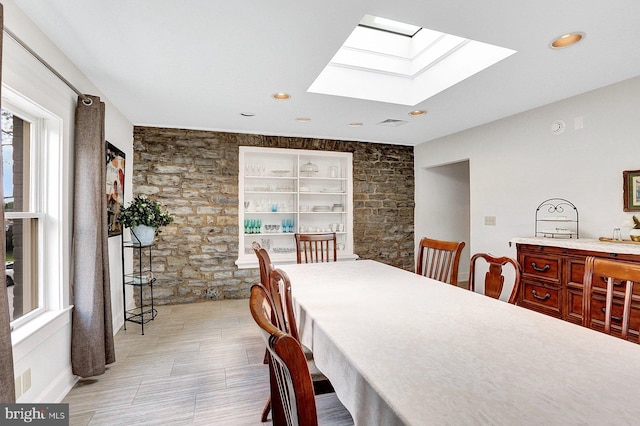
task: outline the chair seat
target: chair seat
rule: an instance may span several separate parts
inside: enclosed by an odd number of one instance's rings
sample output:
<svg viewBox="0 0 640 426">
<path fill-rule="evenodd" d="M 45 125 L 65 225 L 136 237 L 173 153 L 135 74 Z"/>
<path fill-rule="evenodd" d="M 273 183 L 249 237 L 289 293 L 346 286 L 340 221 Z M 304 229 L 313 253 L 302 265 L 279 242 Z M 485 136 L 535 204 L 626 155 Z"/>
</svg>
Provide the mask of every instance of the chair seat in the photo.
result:
<svg viewBox="0 0 640 426">
<path fill-rule="evenodd" d="M 314 360 L 312 358 L 307 360 L 307 362 L 312 380 L 315 395 L 320 395 L 335 392 L 334 388 L 329 380 L 317 367 Z"/>
<path fill-rule="evenodd" d="M 313 381 L 320 380 L 327 380 L 326 376 L 318 369 L 313 359 L 309 360 L 307 360 L 308 368 L 309 366 L 309 371 Z"/>
<path fill-rule="evenodd" d="M 305 359 L 306 357 L 307 361 L 313 360 L 313 352 L 309 348 L 304 345 L 301 344 L 301 345 L 303 349 L 303 353 L 305 354 Z"/>
</svg>

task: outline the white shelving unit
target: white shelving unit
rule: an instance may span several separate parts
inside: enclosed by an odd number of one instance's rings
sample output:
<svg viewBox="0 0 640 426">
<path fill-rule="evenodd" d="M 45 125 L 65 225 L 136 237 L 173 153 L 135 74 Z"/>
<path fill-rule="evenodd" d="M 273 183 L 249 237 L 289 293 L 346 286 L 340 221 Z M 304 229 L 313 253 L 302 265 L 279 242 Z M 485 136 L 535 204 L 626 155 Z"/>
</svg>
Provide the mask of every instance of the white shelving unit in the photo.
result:
<svg viewBox="0 0 640 426">
<path fill-rule="evenodd" d="M 257 259 L 251 247 L 253 241 L 259 242 L 269 253 L 273 263 L 287 263 L 296 261 L 294 232 L 337 232 L 338 260 L 352 260 L 358 258 L 353 252 L 353 196 L 352 153 L 272 148 L 239 147 L 239 252 L 236 264 L 240 268 L 257 267 Z"/>
</svg>

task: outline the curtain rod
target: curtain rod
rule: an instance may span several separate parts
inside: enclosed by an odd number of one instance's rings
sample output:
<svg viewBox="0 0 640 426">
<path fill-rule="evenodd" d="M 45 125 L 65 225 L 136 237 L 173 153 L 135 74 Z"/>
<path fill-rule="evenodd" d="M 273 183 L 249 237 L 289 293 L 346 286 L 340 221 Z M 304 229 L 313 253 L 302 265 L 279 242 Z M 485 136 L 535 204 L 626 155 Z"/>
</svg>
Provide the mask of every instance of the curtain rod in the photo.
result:
<svg viewBox="0 0 640 426">
<path fill-rule="evenodd" d="M 80 97 L 85 105 L 90 105 L 93 103 L 92 99 L 81 92 L 49 64 L 40 56 L 18 37 L 11 31 L 5 26 L 2 30 L 13 39 L 28 52 L 51 72 L 63 82 Z"/>
</svg>

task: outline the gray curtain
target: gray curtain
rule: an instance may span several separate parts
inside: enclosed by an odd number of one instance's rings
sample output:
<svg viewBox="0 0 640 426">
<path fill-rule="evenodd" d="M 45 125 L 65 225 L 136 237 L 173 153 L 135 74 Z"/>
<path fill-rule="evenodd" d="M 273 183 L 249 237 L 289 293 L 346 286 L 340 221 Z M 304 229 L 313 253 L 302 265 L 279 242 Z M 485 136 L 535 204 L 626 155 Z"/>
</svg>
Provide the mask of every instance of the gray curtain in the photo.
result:
<svg viewBox="0 0 640 426">
<path fill-rule="evenodd" d="M 72 342 L 71 353 L 73 374 L 83 377 L 88 377 L 103 374 L 107 364 L 115 362 L 115 352 L 113 338 L 108 253 L 108 236 L 106 202 L 105 171 L 106 152 L 104 130 L 105 107 L 98 96 L 89 96 L 91 103 L 78 98 L 75 119 L 75 174 L 73 226 L 73 301 Z"/>
<path fill-rule="evenodd" d="M 8 299 L 6 287 L 6 278 L 4 273 L 0 275 L 0 318 L 0 403 L 15 403 L 15 390 L 13 360 Z M 6 263 L 5 242 L 4 213 L 4 202 L 3 185 L 0 185 L 0 219 L 2 226 L 0 226 L 1 256 L 2 264 Z M 3 5 L 0 3 L 0 82 L 1 80 L 2 45 L 3 27 Z M 2 150 L 0 150 L 0 175 L 2 175 Z"/>
</svg>

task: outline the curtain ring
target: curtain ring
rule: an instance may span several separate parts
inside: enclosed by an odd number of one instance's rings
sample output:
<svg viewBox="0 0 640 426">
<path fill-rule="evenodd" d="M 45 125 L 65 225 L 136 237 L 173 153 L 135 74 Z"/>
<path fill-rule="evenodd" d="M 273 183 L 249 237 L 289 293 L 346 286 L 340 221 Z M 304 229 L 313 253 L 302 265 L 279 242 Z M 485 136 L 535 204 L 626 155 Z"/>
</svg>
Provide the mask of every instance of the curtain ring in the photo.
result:
<svg viewBox="0 0 640 426">
<path fill-rule="evenodd" d="M 93 100 L 91 98 L 84 96 L 82 100 L 82 103 L 87 106 L 91 106 L 93 104 Z"/>
</svg>

